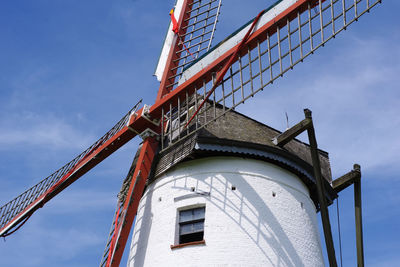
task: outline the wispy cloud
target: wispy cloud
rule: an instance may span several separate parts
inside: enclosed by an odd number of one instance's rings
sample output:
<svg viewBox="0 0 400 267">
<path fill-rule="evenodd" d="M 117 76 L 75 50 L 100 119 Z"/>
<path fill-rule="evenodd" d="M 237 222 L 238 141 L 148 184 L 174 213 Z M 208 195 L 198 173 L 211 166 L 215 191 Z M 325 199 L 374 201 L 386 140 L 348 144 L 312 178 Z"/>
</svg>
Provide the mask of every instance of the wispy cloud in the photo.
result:
<svg viewBox="0 0 400 267">
<path fill-rule="evenodd" d="M 60 229 L 50 228 L 44 225 L 36 224 L 29 227 L 17 242 L 9 241 L 3 244 L 9 247 L 14 247 L 14 250 L 9 250 L 14 256 L 4 258 L 5 262 L 3 261 L 4 266 L 42 266 L 51 263 L 58 266 L 67 266 L 71 264 L 71 262 L 75 262 L 76 266 L 85 266 L 85 262 L 79 262 L 79 258 L 76 257 L 83 251 L 89 251 L 93 250 L 93 247 L 100 246 L 105 242 L 104 237 L 94 231 L 86 228 L 85 231 L 80 231 L 73 228 L 64 227 L 64 228 L 61 232 Z"/>
<path fill-rule="evenodd" d="M 24 227 L 11 237 L 7 238 L 6 242 L 1 242 L 0 247 L 0 258 L 4 258 L 2 254 L 5 250 L 13 254 L 5 257 L 3 262 L 4 266 L 43 266 L 43 264 L 50 267 L 49 263 L 53 263 L 53 266 L 85 266 L 92 265 L 99 260 L 101 251 L 105 244 L 108 229 L 116 203 L 116 199 L 115 192 L 95 191 L 75 188 L 75 190 L 62 194 L 62 197 L 57 197 L 42 210 L 34 214 Z M 92 215 L 105 213 L 110 215 L 107 221 L 100 220 Z M 87 251 L 83 254 L 89 255 L 94 254 L 87 261 L 81 260 L 82 251 Z M 100 228 L 98 224 L 102 224 Z"/>
<path fill-rule="evenodd" d="M 310 65 L 306 62 L 293 73 L 289 73 L 285 78 L 280 80 L 255 99 L 256 105 L 247 105 L 243 108 L 246 113 L 281 130 L 285 129 L 284 112 L 288 111 L 292 125 L 303 118 L 302 109 L 308 107 L 313 111 L 319 146 L 330 153 L 333 170 L 342 173 L 349 170 L 354 162 L 360 163 L 364 169 L 374 169 L 384 166 L 394 166 L 397 161 L 400 148 L 400 138 L 397 137 L 400 130 L 400 107 L 398 103 L 400 92 L 395 88 L 400 70 L 400 54 L 393 44 L 378 40 L 370 39 L 368 43 L 353 36 L 347 36 L 348 45 L 336 50 L 336 54 L 318 56 L 313 63 L 321 64 L 324 68 L 310 70 Z M 259 112 L 259 106 L 267 108 L 268 115 Z M 359 47 L 356 51 L 350 47 Z"/>
<path fill-rule="evenodd" d="M 0 117 L 0 149 L 3 150 L 14 149 L 17 147 L 24 147 L 28 146 L 43 147 L 54 150 L 60 149 L 83 148 L 91 144 L 96 138 L 90 134 L 81 131 L 74 126 L 50 114 L 42 114 L 30 112 L 23 112 L 16 114 L 10 114 L 6 117 Z"/>
<path fill-rule="evenodd" d="M 394 256 L 395 257 L 385 258 L 375 259 L 370 262 L 369 265 L 369 266 L 374 267 L 391 267 L 396 266 L 398 265 L 400 261 L 400 257 Z"/>
<path fill-rule="evenodd" d="M 52 202 L 52 205 L 56 206 L 58 209 L 53 209 L 49 212 L 53 215 L 56 214 L 64 214 L 80 212 L 84 212 L 88 210 L 92 211 L 109 209 L 113 210 L 116 205 L 117 201 L 117 192 L 101 192 L 90 190 L 86 190 L 82 189 L 80 190 L 75 188 L 72 192 L 68 192 L 68 194 L 63 194 L 62 197 L 55 198 Z"/>
</svg>

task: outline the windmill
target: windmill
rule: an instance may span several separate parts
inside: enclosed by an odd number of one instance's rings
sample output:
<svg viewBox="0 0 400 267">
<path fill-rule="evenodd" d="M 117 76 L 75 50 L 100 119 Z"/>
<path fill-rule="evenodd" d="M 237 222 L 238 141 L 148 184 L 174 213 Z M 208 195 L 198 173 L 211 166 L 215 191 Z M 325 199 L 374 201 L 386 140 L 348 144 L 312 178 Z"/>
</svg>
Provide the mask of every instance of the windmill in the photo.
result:
<svg viewBox="0 0 400 267">
<path fill-rule="evenodd" d="M 176 45 L 169 46 L 176 51 L 168 54 L 168 58 L 164 64 L 180 62 L 180 68 L 168 67 L 162 72 L 160 91 L 155 103 L 152 107 L 146 106 L 140 109 L 136 106 L 104 136 L 83 153 L 59 170 L 6 205 L 1 208 L 1 235 L 8 234 L 31 216 L 33 212 L 133 137 L 140 135 L 144 140 L 131 181 L 128 182 L 129 187 L 127 197 L 140 196 L 149 173 L 152 159 L 156 153 L 156 147 L 159 141 L 159 152 L 165 151 L 224 115 L 249 99 L 327 42 L 366 12 L 375 6 L 377 2 L 369 1 L 282 1 L 262 13 L 252 22 L 208 53 L 197 59 L 198 55 L 187 51 L 194 48 L 187 44 L 186 48 L 179 44 L 179 40 L 187 36 L 184 14 L 194 15 L 193 11 L 188 13 L 191 3 L 178 1 L 175 13 L 177 18 L 181 37 L 172 35 Z M 136 212 L 136 208 L 127 209 L 124 203 L 120 203 L 116 213 L 116 223 L 112 229 L 117 235 L 111 234 L 106 264 L 118 258 L 122 250 L 118 244 L 126 242 L 127 234 Z M 220 2 L 210 1 L 210 8 L 219 12 Z M 138 198 L 134 198 L 133 207 L 138 205 Z M 221 74 L 225 67 L 226 72 L 225 76 Z M 122 202 L 130 203 L 126 198 Z M 209 25 L 212 29 L 216 23 Z M 129 223 L 121 223 L 124 219 Z M 197 36 L 192 36 L 188 42 Z"/>
</svg>

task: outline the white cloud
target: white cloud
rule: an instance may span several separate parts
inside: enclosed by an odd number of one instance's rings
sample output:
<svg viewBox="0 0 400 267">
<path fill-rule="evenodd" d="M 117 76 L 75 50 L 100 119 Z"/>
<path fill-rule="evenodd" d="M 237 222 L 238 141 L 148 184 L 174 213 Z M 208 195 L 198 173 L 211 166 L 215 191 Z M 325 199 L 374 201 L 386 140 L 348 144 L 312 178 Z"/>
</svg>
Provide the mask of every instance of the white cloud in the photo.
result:
<svg viewBox="0 0 400 267">
<path fill-rule="evenodd" d="M 6 117 L 0 118 L 0 146 L 2 150 L 13 149 L 17 147 L 24 146 L 46 147 L 46 149 L 72 149 L 77 148 L 81 149 L 86 147 L 96 140 L 94 137 L 87 133 L 81 131 L 74 126 L 52 115 L 34 113 L 32 112 L 23 112 L 16 114 L 12 114 Z"/>
<path fill-rule="evenodd" d="M 374 267 L 391 267 L 396 266 L 399 264 L 400 260 L 400 258 L 395 256 L 390 258 L 385 258 L 375 259 L 371 261 L 369 266 Z"/>
<path fill-rule="evenodd" d="M 313 111 L 314 123 L 320 148 L 329 151 L 334 174 L 340 175 L 352 169 L 352 164 L 356 162 L 362 165 L 363 170 L 370 170 L 390 166 L 396 166 L 400 149 L 400 139 L 398 135 L 400 128 L 400 105 L 399 107 L 400 93 L 397 89 L 400 69 L 400 54 L 393 44 L 387 42 L 371 39 L 365 41 L 348 35 L 346 47 L 334 48 L 334 52 L 325 53 L 324 49 L 320 50 L 321 55 L 312 59 L 308 59 L 274 84 L 268 88 L 243 108 L 246 114 L 281 130 L 286 128 L 284 112 L 288 111 L 291 126 L 304 118 L 302 108 L 309 108 Z M 260 113 L 259 107 L 264 107 L 267 111 Z M 309 64 L 307 60 L 311 60 L 313 65 Z M 322 68 L 315 69 L 318 64 Z"/>
<path fill-rule="evenodd" d="M 47 204 L 30 218 L 23 228 L 19 230 L 0 244 L 0 258 L 3 258 L 2 253 L 9 253 L 3 262 L 4 266 L 48 266 L 83 266 L 92 265 L 99 260 L 107 237 L 107 232 L 111 223 L 112 217 L 116 203 L 116 192 L 95 191 L 75 188 L 73 191 L 64 192 Z M 84 263 L 80 259 L 81 255 L 91 255 Z M 109 215 L 106 221 L 98 216 L 100 214 L 105 214 Z M 52 263 L 55 265 L 47 265 Z"/>
<path fill-rule="evenodd" d="M 85 231 L 65 227 L 61 232 L 60 229 L 50 228 L 43 225 L 36 224 L 29 227 L 18 240 L 8 240 L 4 245 L 7 249 L 8 252 L 12 254 L 12 257 L 5 257 L 3 262 L 4 266 L 44 266 L 42 265 L 52 263 L 58 266 L 62 266 L 66 262 L 65 266 L 69 265 L 84 251 L 91 251 L 95 247 L 100 246 L 105 242 L 104 237 L 89 229 L 85 229 Z M 84 266 L 83 262 L 80 266 Z"/>
<path fill-rule="evenodd" d="M 49 210 L 52 215 L 59 214 L 71 214 L 79 212 L 84 212 L 89 210 L 93 212 L 97 210 L 114 209 L 117 203 L 117 192 L 101 192 L 90 190 L 78 189 L 76 188 L 70 192 L 68 192 L 57 197 L 52 200 L 51 205 L 57 208 Z"/>
</svg>

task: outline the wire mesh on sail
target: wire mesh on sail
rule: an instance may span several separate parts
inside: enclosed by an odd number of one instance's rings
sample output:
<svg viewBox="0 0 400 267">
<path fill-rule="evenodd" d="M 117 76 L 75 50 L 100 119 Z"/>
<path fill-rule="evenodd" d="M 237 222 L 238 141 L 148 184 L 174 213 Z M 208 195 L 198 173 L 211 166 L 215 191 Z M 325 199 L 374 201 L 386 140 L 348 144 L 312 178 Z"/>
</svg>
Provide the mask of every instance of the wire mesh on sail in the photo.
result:
<svg viewBox="0 0 400 267">
<path fill-rule="evenodd" d="M 34 202 L 43 197 L 49 190 L 61 180 L 67 176 L 71 175 L 77 166 L 86 158 L 98 148 L 108 141 L 126 125 L 132 113 L 136 111 L 141 103 L 141 99 L 116 125 L 92 145 L 87 149 L 61 168 L 32 187 L 0 208 L 0 230 L 1 230 L 16 217 L 25 213 L 28 208 L 32 208 L 31 205 L 40 205 Z"/>
<path fill-rule="evenodd" d="M 218 20 L 222 0 L 194 0 L 189 5 L 190 7 L 188 12 L 189 16 L 182 24 L 186 25 L 181 28 L 186 33 L 179 37 L 178 44 L 179 42 L 179 49 L 176 53 L 178 57 L 174 62 L 175 67 L 172 68 L 174 74 L 167 79 L 175 81 L 166 87 L 170 88 L 175 88 L 184 69 L 201 55 L 210 49 L 212 41 Z"/>
<path fill-rule="evenodd" d="M 102 266 L 106 266 L 108 259 L 110 252 L 111 254 L 111 249 L 113 238 L 116 233 L 115 232 L 116 228 L 116 224 L 115 224 L 117 221 L 117 225 L 118 225 L 122 216 L 123 215 L 117 211 L 123 207 L 123 203 L 119 202 L 118 201 L 116 211 L 113 218 L 109 234 L 103 255 L 99 266 L 104 267 Z"/>
<path fill-rule="evenodd" d="M 194 133 L 231 110 L 248 100 L 302 61 L 358 19 L 381 1 L 361 0 L 323 0 L 318 1 L 309 1 L 307 8 L 297 11 L 297 16 L 287 15 L 286 20 L 283 24 L 274 24 L 272 29 L 268 30 L 264 36 L 260 36 L 259 40 L 238 57 L 236 61 L 230 68 L 223 80 L 211 95 L 209 101 L 199 112 L 191 123 L 185 127 L 194 112 L 213 86 L 214 77 L 207 80 L 203 80 L 203 84 L 190 91 L 182 94 L 180 98 L 170 104 L 168 108 L 163 108 L 161 112 L 163 119 L 161 137 L 162 151 L 189 135 Z"/>
</svg>

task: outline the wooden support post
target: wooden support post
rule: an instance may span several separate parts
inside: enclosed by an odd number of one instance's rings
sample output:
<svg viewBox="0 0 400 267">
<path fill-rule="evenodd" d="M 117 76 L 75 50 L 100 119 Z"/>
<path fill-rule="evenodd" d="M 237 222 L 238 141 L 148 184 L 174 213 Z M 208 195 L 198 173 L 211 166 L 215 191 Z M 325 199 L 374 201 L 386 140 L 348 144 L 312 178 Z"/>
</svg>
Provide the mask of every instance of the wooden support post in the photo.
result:
<svg viewBox="0 0 400 267">
<path fill-rule="evenodd" d="M 360 165 L 356 164 L 355 163 L 353 170 L 359 172 L 360 175 L 355 179 L 354 184 L 354 191 L 355 213 L 355 217 L 356 235 L 357 257 L 357 266 L 360 267 L 364 267 L 364 255 L 363 240 L 362 217 L 362 210 L 361 187 L 361 174 Z"/>
<path fill-rule="evenodd" d="M 308 119 L 311 121 L 311 125 L 307 129 L 310 145 L 311 154 L 314 172 L 314 175 L 316 180 L 318 200 L 320 205 L 320 210 L 323 228 L 328 257 L 329 261 L 330 267 L 337 267 L 337 265 L 334 247 L 329 216 L 329 214 L 326 203 L 324 185 L 322 179 L 321 170 L 315 135 L 314 129 L 312 121 L 312 114 L 310 110 L 306 109 L 304 111 L 306 119 Z"/>
<path fill-rule="evenodd" d="M 332 183 L 333 188 L 337 194 L 338 193 L 353 184 L 354 184 L 354 193 L 355 215 L 356 236 L 357 256 L 357 267 L 364 267 L 364 257 L 363 240 L 362 217 L 362 210 L 361 187 L 361 168 L 359 164 L 354 164 L 353 170 L 342 176 L 336 179 Z"/>
</svg>

